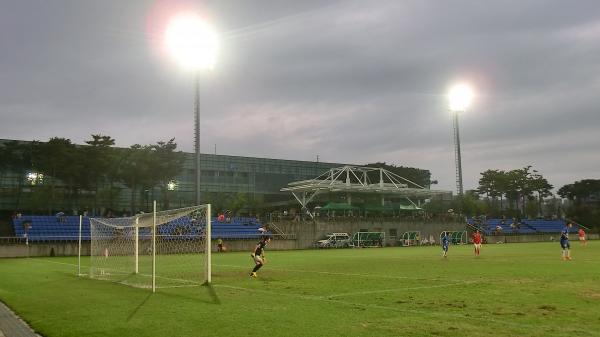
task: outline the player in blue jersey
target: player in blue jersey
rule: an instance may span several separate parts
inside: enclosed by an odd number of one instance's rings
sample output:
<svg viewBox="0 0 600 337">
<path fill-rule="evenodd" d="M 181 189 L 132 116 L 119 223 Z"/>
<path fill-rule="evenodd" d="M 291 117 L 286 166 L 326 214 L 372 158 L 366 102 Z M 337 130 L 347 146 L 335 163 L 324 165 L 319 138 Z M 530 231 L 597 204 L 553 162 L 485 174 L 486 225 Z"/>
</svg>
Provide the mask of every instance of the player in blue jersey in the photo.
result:
<svg viewBox="0 0 600 337">
<path fill-rule="evenodd" d="M 443 252 L 443 257 L 446 258 L 450 241 L 450 238 L 448 232 L 443 232 L 442 236 L 441 241 Z"/>
<path fill-rule="evenodd" d="M 257 272 L 265 263 L 266 259 L 264 255 L 264 251 L 266 246 L 271 240 L 271 236 L 263 236 L 254 249 L 253 253 L 251 253 L 251 256 L 255 262 L 255 266 L 250 274 L 251 277 L 257 277 Z"/>
<path fill-rule="evenodd" d="M 567 225 L 562 229 L 560 237 L 560 243 L 562 250 L 562 259 L 565 260 L 571 260 L 570 251 L 570 245 L 568 235 L 569 237 L 569 230 L 572 226 L 572 224 L 571 223 L 567 223 Z"/>
</svg>

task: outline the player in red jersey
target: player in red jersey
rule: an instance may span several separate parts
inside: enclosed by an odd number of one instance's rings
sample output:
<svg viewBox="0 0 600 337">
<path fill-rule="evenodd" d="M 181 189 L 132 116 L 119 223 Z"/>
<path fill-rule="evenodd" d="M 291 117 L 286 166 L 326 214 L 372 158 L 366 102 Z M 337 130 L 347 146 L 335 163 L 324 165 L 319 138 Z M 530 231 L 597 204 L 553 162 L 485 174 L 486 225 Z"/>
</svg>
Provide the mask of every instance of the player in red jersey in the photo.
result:
<svg viewBox="0 0 600 337">
<path fill-rule="evenodd" d="M 475 255 L 478 256 L 480 255 L 480 251 L 482 243 L 482 238 L 480 233 L 478 229 L 473 235 L 473 240 Z"/>
<path fill-rule="evenodd" d="M 578 233 L 580 244 L 581 246 L 585 246 L 587 245 L 585 232 L 580 226 Z"/>
</svg>

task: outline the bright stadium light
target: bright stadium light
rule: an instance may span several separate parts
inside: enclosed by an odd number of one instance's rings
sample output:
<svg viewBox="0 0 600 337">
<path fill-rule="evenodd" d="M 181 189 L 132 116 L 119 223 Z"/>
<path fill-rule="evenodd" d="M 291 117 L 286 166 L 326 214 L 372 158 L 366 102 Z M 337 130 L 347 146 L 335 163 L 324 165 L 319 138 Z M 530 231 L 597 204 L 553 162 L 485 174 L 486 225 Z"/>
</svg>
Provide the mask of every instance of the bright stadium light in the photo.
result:
<svg viewBox="0 0 600 337">
<path fill-rule="evenodd" d="M 459 196 L 463 195 L 462 163 L 461 152 L 459 126 L 459 112 L 465 112 L 473 100 L 474 94 L 472 89 L 468 85 L 460 83 L 451 88 L 448 94 L 449 104 L 449 108 L 453 115 L 453 127 L 454 133 L 455 155 L 456 177 L 457 192 Z"/>
<path fill-rule="evenodd" d="M 45 176 L 41 173 L 33 172 L 28 172 L 26 175 L 26 179 L 30 185 L 35 185 L 42 182 L 44 177 Z"/>
<path fill-rule="evenodd" d="M 448 95 L 449 101 L 449 106 L 450 110 L 454 112 L 461 111 L 465 111 L 470 104 L 472 100 L 474 95 L 472 89 L 468 85 L 464 84 L 458 84 L 451 88 Z"/>
<path fill-rule="evenodd" d="M 176 16 L 170 20 L 165 35 L 165 41 L 167 49 L 176 61 L 181 64 L 184 68 L 192 70 L 213 69 L 216 60 L 218 48 L 218 41 L 216 32 L 203 20 L 198 15 L 191 13 L 184 13 Z"/>
<path fill-rule="evenodd" d="M 190 12 L 186 12 L 175 16 L 170 20 L 165 32 L 165 44 L 169 52 L 173 57 L 182 67 L 195 72 L 195 102 L 194 106 L 195 124 L 195 132 L 194 136 L 195 146 L 195 201 L 197 206 L 201 203 L 200 186 L 200 99 L 199 83 L 200 71 L 205 69 L 212 70 L 216 61 L 219 45 L 217 35 L 214 29 L 204 20 L 196 14 Z"/>
<path fill-rule="evenodd" d="M 178 183 L 176 181 L 172 180 L 167 183 L 167 188 L 169 191 L 173 191 L 177 189 L 178 185 Z"/>
</svg>

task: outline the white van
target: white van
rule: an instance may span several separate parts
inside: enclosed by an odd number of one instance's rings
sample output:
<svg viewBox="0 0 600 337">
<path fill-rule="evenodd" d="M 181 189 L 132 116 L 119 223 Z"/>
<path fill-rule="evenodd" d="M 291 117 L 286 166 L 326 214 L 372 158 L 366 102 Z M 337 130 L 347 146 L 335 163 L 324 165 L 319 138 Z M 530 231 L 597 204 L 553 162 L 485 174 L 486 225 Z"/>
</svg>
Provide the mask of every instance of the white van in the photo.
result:
<svg viewBox="0 0 600 337">
<path fill-rule="evenodd" d="M 334 233 L 326 235 L 325 239 L 320 240 L 316 242 L 316 248 L 344 248 L 350 246 L 351 239 L 349 233 Z"/>
</svg>

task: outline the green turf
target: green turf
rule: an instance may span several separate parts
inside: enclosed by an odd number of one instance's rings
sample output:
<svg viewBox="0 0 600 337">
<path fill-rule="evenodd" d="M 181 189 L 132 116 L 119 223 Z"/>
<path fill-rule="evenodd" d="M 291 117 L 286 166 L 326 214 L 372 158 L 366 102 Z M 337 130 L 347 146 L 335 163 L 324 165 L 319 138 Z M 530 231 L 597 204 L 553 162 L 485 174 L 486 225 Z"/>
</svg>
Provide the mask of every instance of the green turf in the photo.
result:
<svg viewBox="0 0 600 337">
<path fill-rule="evenodd" d="M 481 257 L 474 257 L 471 246 L 451 246 L 448 259 L 441 259 L 439 247 L 387 248 L 267 252 L 267 263 L 255 280 L 247 276 L 252 263 L 249 253 L 213 254 L 213 287 L 199 286 L 161 289 L 154 295 L 147 290 L 76 276 L 75 258 L 0 259 L 0 298 L 44 336 L 379 336 L 600 336 L 600 242 L 590 242 L 587 247 L 573 246 L 573 261 L 561 261 L 559 243 L 545 243 L 484 245 Z"/>
</svg>

